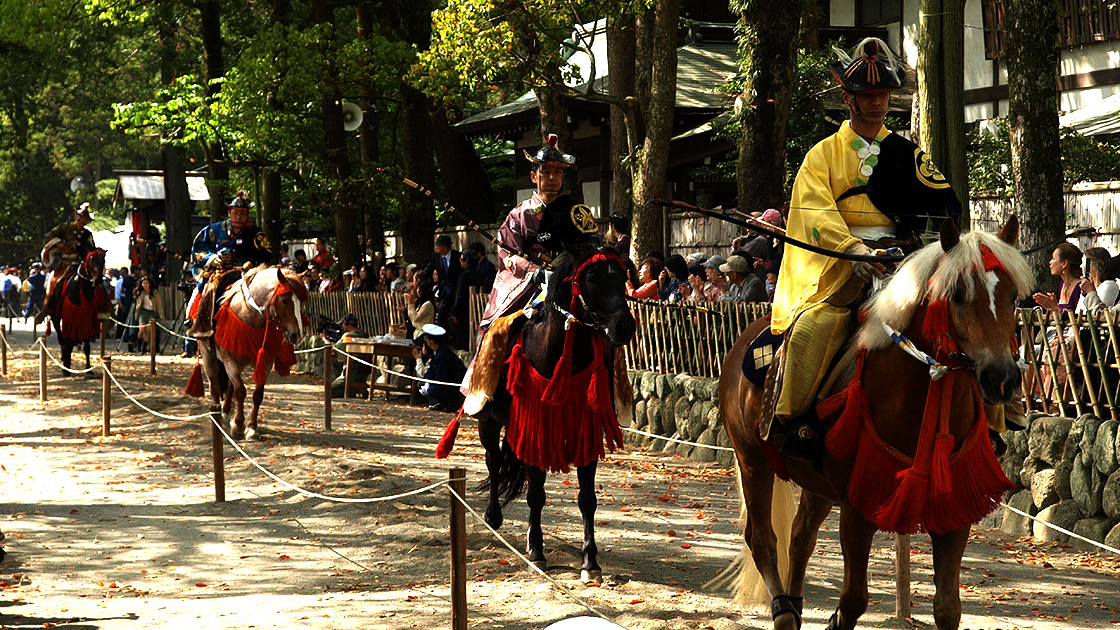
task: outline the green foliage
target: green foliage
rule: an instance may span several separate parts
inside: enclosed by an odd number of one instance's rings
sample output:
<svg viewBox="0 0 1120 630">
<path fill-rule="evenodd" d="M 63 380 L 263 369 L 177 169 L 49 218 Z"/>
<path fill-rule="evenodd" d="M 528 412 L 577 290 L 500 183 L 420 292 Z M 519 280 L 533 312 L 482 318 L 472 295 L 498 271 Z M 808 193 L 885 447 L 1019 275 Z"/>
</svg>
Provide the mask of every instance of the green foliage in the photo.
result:
<svg viewBox="0 0 1120 630">
<path fill-rule="evenodd" d="M 970 191 L 990 191 L 1006 202 L 1014 196 L 1014 182 L 1011 167 L 1011 150 L 1009 122 L 1005 119 L 1000 119 L 995 126 L 995 134 L 979 132 L 975 135 L 968 155 Z M 1061 159 L 1064 186 L 1068 187 L 1087 182 L 1103 182 L 1120 180 L 1120 148 L 1113 144 L 1097 141 L 1064 126 L 1060 129 Z"/>
</svg>

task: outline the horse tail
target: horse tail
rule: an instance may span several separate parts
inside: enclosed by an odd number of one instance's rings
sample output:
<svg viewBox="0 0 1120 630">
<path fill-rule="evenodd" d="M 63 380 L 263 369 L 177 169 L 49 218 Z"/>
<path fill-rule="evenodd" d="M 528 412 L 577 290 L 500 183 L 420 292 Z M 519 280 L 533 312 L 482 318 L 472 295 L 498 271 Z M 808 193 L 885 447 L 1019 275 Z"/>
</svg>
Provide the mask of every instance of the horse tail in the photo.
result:
<svg viewBox="0 0 1120 630">
<path fill-rule="evenodd" d="M 481 492 L 487 492 L 496 484 L 497 493 L 502 506 L 508 505 L 512 501 L 520 496 L 523 491 L 527 477 L 526 469 L 524 463 L 517 458 L 507 440 L 503 436 L 501 452 L 501 463 L 497 471 L 497 478 L 488 475 L 476 488 Z"/>
<path fill-rule="evenodd" d="M 759 608 L 760 612 L 769 613 L 771 597 L 753 558 L 750 548 L 746 543 L 746 536 L 750 535 L 751 528 L 740 476 L 736 476 L 739 481 L 740 507 L 739 523 L 741 531 L 745 532 L 744 543 L 738 555 L 730 565 L 704 586 L 719 588 L 734 582 L 731 588 L 734 600 L 744 606 Z M 796 508 L 791 483 L 782 480 L 774 475 L 771 508 L 771 526 L 776 537 L 776 549 L 779 575 L 783 584 L 787 584 L 789 579 L 789 547 Z"/>
</svg>

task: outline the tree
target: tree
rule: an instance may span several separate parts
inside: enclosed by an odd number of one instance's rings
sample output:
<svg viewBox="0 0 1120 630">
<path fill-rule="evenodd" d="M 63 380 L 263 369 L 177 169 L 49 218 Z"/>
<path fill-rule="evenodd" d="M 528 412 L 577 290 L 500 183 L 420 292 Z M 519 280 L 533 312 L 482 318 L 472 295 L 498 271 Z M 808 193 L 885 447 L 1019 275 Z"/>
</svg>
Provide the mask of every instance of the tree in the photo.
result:
<svg viewBox="0 0 1120 630">
<path fill-rule="evenodd" d="M 1058 66 L 1058 38 L 1061 7 L 1055 0 L 1017 0 L 1006 4 L 1006 60 L 1008 72 L 1011 163 L 1015 189 L 1016 207 L 1021 219 L 1023 245 L 1027 247 L 1049 241 L 1060 236 L 1065 228 L 1056 82 Z M 1043 283 L 1049 276 L 1047 255 L 1037 255 L 1031 261 L 1037 278 Z"/>
<path fill-rule="evenodd" d="M 731 7 L 742 15 L 738 25 L 740 63 L 743 83 L 738 112 L 740 128 L 737 174 L 738 203 L 740 210 L 749 212 L 782 206 L 786 198 L 784 187 L 786 178 L 785 157 L 786 132 L 797 67 L 799 32 L 803 8 L 801 2 L 770 3 L 763 0 L 734 0 Z"/>
<path fill-rule="evenodd" d="M 918 142 L 942 171 L 964 206 L 961 220 L 963 225 L 969 225 L 967 200 L 969 196 L 964 125 L 963 91 L 964 81 L 964 26 L 963 22 L 964 0 L 921 0 L 919 12 L 919 51 L 917 73 L 920 128 Z"/>
</svg>

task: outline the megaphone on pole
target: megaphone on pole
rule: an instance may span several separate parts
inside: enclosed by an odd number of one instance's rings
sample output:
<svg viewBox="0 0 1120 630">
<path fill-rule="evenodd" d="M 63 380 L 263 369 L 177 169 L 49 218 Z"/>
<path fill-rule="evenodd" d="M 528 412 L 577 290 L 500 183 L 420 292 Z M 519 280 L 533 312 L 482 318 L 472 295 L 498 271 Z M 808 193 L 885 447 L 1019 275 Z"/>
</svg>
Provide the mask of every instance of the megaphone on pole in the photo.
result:
<svg viewBox="0 0 1120 630">
<path fill-rule="evenodd" d="M 360 127 L 363 121 L 363 113 L 360 107 L 353 103 L 343 101 L 342 106 L 344 129 L 348 132 L 356 130 Z"/>
</svg>

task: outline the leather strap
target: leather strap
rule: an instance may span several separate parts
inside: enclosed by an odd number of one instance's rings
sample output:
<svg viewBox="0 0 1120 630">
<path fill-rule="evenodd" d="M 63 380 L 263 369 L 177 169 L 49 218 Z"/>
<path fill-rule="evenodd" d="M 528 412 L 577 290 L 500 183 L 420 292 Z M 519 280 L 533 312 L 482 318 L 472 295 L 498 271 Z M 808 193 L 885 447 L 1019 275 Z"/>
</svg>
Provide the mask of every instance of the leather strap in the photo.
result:
<svg viewBox="0 0 1120 630">
<path fill-rule="evenodd" d="M 795 616 L 797 628 L 801 629 L 803 597 L 794 597 L 784 594 L 779 594 L 772 599 L 771 608 L 772 620 L 776 620 L 779 615 L 790 613 Z"/>
</svg>

